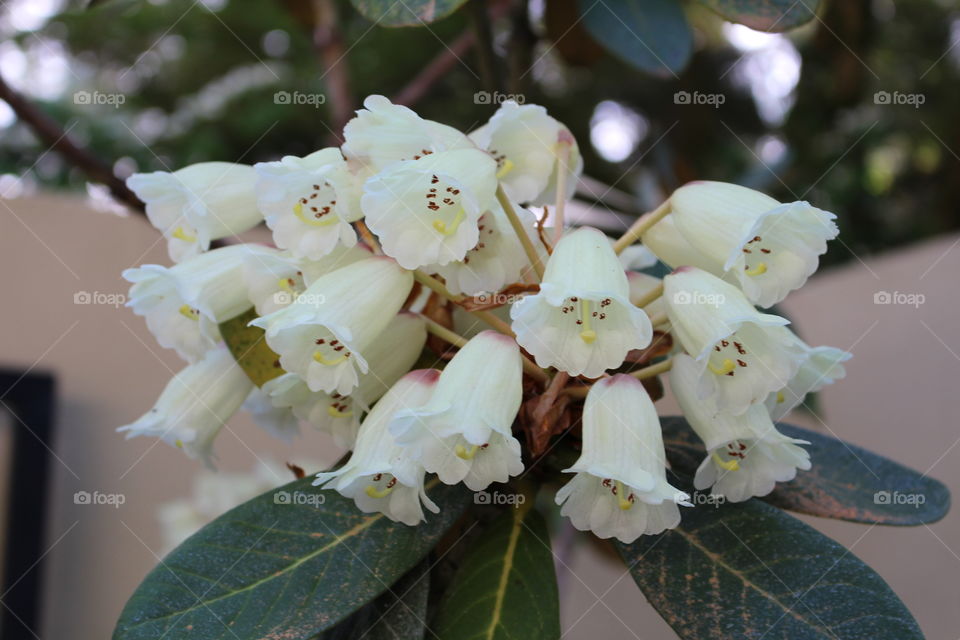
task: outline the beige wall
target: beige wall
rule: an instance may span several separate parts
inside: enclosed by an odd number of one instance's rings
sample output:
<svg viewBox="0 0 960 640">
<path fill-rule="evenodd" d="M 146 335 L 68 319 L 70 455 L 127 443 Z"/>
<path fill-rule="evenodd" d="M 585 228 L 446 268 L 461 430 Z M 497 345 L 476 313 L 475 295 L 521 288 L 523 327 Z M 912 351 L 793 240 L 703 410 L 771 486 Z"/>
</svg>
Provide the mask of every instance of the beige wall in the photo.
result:
<svg viewBox="0 0 960 640">
<path fill-rule="evenodd" d="M 46 618 L 41 637 L 106 638 L 126 598 L 156 561 L 152 551 L 161 547 L 154 514 L 158 503 L 186 494 L 196 467 L 179 452 L 144 439 L 125 441 L 113 430 L 144 412 L 180 362 L 175 354 L 158 348 L 140 318 L 120 307 L 74 304 L 75 292 L 126 293 L 120 270 L 145 262 L 166 262 L 163 245 L 141 218 L 121 219 L 86 209 L 76 197 L 48 196 L 0 202 L 0 294 L 5 311 L 0 318 L 0 363 L 56 372 L 60 390 L 52 523 L 48 537 Z M 822 418 L 836 434 L 936 476 L 953 487 L 960 485 L 960 446 L 952 448 L 960 434 L 954 400 L 960 371 L 960 311 L 954 282 L 960 270 L 960 251 L 950 252 L 952 237 L 891 257 L 859 262 L 820 277 L 789 299 L 786 308 L 810 341 L 849 348 L 855 352 L 847 380 L 822 394 Z M 960 548 L 960 516 L 954 514 L 929 528 L 898 529 L 809 520 L 876 567 L 914 611 L 929 638 L 954 638 L 960 622 L 955 593 L 960 560 L 948 546 Z M 648 607 L 635 606 L 640 594 L 618 566 L 581 547 L 566 562 L 576 575 L 565 575 L 564 619 L 569 639 L 669 638 L 673 635 Z M 338 454 L 324 437 L 312 433 L 291 448 L 271 440 L 243 417 L 236 418 L 217 442 L 223 470 L 249 470 L 257 456 L 290 461 L 333 460 Z M 924 292 L 928 300 L 919 308 L 873 306 L 874 291 Z M 72 504 L 75 490 L 124 493 L 127 502 L 120 508 Z M 820 423 L 808 417 L 800 421 L 813 427 Z M 934 270 L 923 273 L 944 253 Z"/>
</svg>

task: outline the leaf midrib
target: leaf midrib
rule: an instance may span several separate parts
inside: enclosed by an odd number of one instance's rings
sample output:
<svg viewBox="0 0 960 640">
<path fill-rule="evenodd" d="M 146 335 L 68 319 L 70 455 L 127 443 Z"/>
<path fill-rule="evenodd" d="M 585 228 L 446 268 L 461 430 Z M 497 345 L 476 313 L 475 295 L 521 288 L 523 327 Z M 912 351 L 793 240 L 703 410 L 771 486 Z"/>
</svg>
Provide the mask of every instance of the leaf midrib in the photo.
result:
<svg viewBox="0 0 960 640">
<path fill-rule="evenodd" d="M 776 596 L 753 582 L 743 573 L 723 560 L 721 556 L 713 552 L 698 542 L 693 534 L 684 531 L 678 527 L 672 531 L 679 534 L 690 544 L 699 550 L 712 561 L 739 579 L 748 587 L 775 604 L 798 621 L 824 633 L 828 638 L 833 634 L 828 627 L 812 623 L 809 619 L 796 612 L 792 606 L 788 606 Z M 802 602 L 802 598 L 798 598 L 798 602 Z M 839 560 L 830 569 L 837 564 Z"/>
<path fill-rule="evenodd" d="M 197 604 L 181 610 L 173 611 L 165 615 L 145 620 L 126 628 L 129 630 L 137 628 L 149 623 L 154 623 L 177 615 L 184 616 L 201 608 L 209 608 L 211 604 L 224 600 L 257 588 L 277 578 L 285 577 L 304 563 L 323 554 L 343 541 L 357 535 L 385 517 L 382 513 L 377 513 L 366 518 L 341 536 L 335 536 L 334 540 L 297 560 L 286 567 L 254 582 L 211 599 L 202 601 L 199 597 Z M 425 491 L 434 488 L 439 482 L 439 478 L 434 478 L 423 486 Z M 172 568 L 162 565 L 170 572 L 176 574 Z"/>
<path fill-rule="evenodd" d="M 502 608 L 505 597 L 509 575 L 512 571 L 517 544 L 522 530 L 522 522 L 529 509 L 519 505 L 514 508 L 513 520 L 506 550 L 505 550 L 503 567 L 499 578 L 497 591 L 495 595 L 495 601 L 490 624 L 487 629 L 484 637 L 488 640 L 493 640 L 502 615 Z"/>
</svg>

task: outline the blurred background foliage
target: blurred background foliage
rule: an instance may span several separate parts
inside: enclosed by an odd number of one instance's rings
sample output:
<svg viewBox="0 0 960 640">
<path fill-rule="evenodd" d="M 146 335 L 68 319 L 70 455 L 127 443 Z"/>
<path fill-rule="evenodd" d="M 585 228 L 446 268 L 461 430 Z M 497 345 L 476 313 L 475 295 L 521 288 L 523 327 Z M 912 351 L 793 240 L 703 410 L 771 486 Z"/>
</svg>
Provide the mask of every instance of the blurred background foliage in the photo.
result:
<svg viewBox="0 0 960 640">
<path fill-rule="evenodd" d="M 545 106 L 577 135 L 589 176 L 632 195 L 635 213 L 655 204 L 673 188 L 694 178 L 734 181 L 761 189 L 782 200 L 806 199 L 839 215 L 842 243 L 834 243 L 826 261 L 836 263 L 959 227 L 960 95 L 960 8 L 949 0 L 825 0 L 811 21 L 783 33 L 766 33 L 727 21 L 711 9 L 784 4 L 771 0 L 681 2 L 682 10 L 672 12 L 677 0 L 608 0 L 603 3 L 562 0 L 446 1 L 437 4 L 448 16 L 410 28 L 384 28 L 396 16 L 378 13 L 378 0 L 266 0 L 115 0 L 82 7 L 62 0 L 8 0 L 0 10 L 0 72 L 7 83 L 61 123 L 69 136 L 108 162 L 121 179 L 135 171 L 168 169 L 203 160 L 264 161 L 286 154 L 302 155 L 336 140 L 346 114 L 370 93 L 407 97 L 418 113 L 468 130 L 487 120 L 501 96 L 513 94 Z M 42 145 L 7 106 L 0 102 L 0 194 L 10 198 L 43 187 L 82 189 L 88 178 Z M 623 39 L 620 23 L 651 44 L 645 51 Z M 285 103 L 278 95 L 323 96 L 324 103 Z M 655 11 L 646 17 L 629 11 Z"/>
</svg>

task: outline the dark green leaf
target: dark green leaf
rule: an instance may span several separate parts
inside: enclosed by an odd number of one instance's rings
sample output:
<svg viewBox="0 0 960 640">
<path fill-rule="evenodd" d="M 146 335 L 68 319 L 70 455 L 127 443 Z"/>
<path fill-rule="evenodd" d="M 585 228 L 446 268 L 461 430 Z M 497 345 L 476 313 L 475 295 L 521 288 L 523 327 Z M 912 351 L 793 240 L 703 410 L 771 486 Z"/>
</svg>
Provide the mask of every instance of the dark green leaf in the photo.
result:
<svg viewBox="0 0 960 640">
<path fill-rule="evenodd" d="M 675 76 L 688 62 L 692 49 L 692 36 L 683 11 L 677 0 L 606 0 L 600 3 L 589 0 L 580 0 L 580 7 L 584 25 L 594 38 L 612 53 L 640 70 L 662 76 Z"/>
<path fill-rule="evenodd" d="M 774 492 L 763 499 L 785 509 L 816 516 L 868 523 L 908 526 L 934 522 L 943 517 L 949 509 L 950 499 L 949 489 L 941 483 L 893 461 L 838 439 L 792 425 L 781 423 L 777 426 L 785 435 L 811 442 L 805 446 L 811 456 L 812 470 L 799 472 L 795 480 L 778 484 Z M 703 446 L 682 417 L 662 418 L 665 442 L 671 462 L 677 470 L 692 475 L 704 456 Z"/>
<path fill-rule="evenodd" d="M 269 348 L 264 337 L 265 333 L 262 328 L 247 325 L 257 317 L 256 310 L 252 308 L 243 314 L 223 323 L 219 327 L 221 335 L 232 354 L 250 379 L 259 387 L 284 373 L 279 363 L 279 356 Z"/>
<path fill-rule="evenodd" d="M 560 637 L 558 591 L 549 537 L 543 518 L 533 508 L 530 500 L 497 518 L 467 552 L 431 628 L 440 640 L 504 640 L 521 638 L 525 640 L 555 640 Z"/>
<path fill-rule="evenodd" d="M 418 26 L 428 24 L 451 14 L 459 8 L 467 0 L 405 0 L 401 1 L 393 0 L 350 0 L 355 8 L 363 15 L 380 26 L 389 27 Z"/>
<path fill-rule="evenodd" d="M 848 550 L 782 511 L 755 499 L 744 503 L 684 510 L 681 526 L 658 536 L 644 536 L 631 545 L 617 545 L 642 592 L 682 639 L 701 640 L 757 639 L 772 640 L 909 640 L 923 637 L 911 614 L 881 578 Z"/>
<path fill-rule="evenodd" d="M 778 32 L 785 31 L 801 25 L 813 19 L 821 0 L 699 0 L 704 4 L 728 20 L 746 25 L 751 28 L 763 31 Z"/>
<path fill-rule="evenodd" d="M 428 562 L 423 561 L 394 584 L 376 599 L 362 607 L 336 626 L 320 635 L 316 640 L 421 640 L 426 630 L 427 602 L 430 584 Z"/>
<path fill-rule="evenodd" d="M 313 478 L 309 476 L 257 497 L 225 514 L 188 539 L 148 575 L 124 608 L 114 634 L 115 640 L 149 640 L 191 637 L 206 640 L 244 638 L 306 639 L 329 628 L 378 595 L 424 557 L 460 515 L 470 500 L 465 489 L 430 482 L 430 496 L 441 508 L 440 514 L 429 514 L 426 522 L 416 527 L 395 523 L 380 514 L 362 514 L 351 501 L 330 490 L 322 491 L 311 485 Z"/>
</svg>

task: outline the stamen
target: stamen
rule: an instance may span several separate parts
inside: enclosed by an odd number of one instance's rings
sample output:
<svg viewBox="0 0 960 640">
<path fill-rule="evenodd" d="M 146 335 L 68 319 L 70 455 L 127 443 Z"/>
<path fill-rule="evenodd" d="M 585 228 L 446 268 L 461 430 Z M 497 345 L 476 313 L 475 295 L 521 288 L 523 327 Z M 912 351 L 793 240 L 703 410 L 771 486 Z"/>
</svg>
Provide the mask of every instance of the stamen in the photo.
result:
<svg viewBox="0 0 960 640">
<path fill-rule="evenodd" d="M 349 417 L 353 415 L 353 410 L 342 410 L 338 409 L 336 405 L 329 405 L 327 410 L 329 417 L 336 418 Z"/>
<path fill-rule="evenodd" d="M 186 304 L 182 304 L 178 310 L 180 314 L 192 320 L 198 320 L 198 311 Z"/>
<path fill-rule="evenodd" d="M 735 460 L 729 460 L 725 461 L 714 451 L 711 456 L 718 466 L 728 471 L 738 471 L 740 467 L 739 468 L 739 463 Z"/>
<path fill-rule="evenodd" d="M 504 158 L 502 164 L 497 171 L 496 176 L 499 180 L 509 173 L 514 169 L 515 165 L 510 159 Z"/>
<path fill-rule="evenodd" d="M 327 360 L 323 354 L 320 350 L 316 350 L 313 354 L 313 359 L 317 362 L 326 366 L 332 366 L 337 365 L 343 362 L 348 359 L 348 355 L 345 354 L 333 360 Z"/>
<path fill-rule="evenodd" d="M 293 211 L 296 217 L 309 226 L 322 227 L 328 226 L 339 222 L 339 216 L 326 214 L 322 219 L 311 218 L 305 215 L 303 211 L 303 205 L 301 202 L 297 202 L 293 207 Z"/>
<path fill-rule="evenodd" d="M 583 300 L 581 303 L 581 325 L 582 329 L 579 335 L 586 344 L 592 344 L 596 339 L 597 335 L 595 331 L 591 329 L 591 302 L 587 300 Z"/>
<path fill-rule="evenodd" d="M 390 482 L 382 489 L 377 489 L 377 487 L 369 483 L 363 491 L 372 498 L 384 498 L 388 496 L 393 489 L 393 488 L 397 486 L 397 478 L 390 478 Z M 380 474 L 377 474 L 377 478 L 380 478 Z"/>
<path fill-rule="evenodd" d="M 630 509 L 633 505 L 635 499 L 632 493 L 627 495 L 623 485 L 620 481 L 615 481 L 612 492 L 618 499 L 618 505 L 620 509 L 625 511 Z"/>
<path fill-rule="evenodd" d="M 453 220 L 450 229 L 442 219 L 436 219 L 432 222 L 434 229 L 444 235 L 449 236 L 454 234 L 466 216 L 465 210 L 461 207 L 459 211 Z"/>
<path fill-rule="evenodd" d="M 785 401 L 785 395 L 782 390 L 777 392 L 776 400 L 777 404 L 784 403 Z"/>
<path fill-rule="evenodd" d="M 197 242 L 197 237 L 186 232 L 183 227 L 179 226 L 174 229 L 171 235 L 175 238 L 187 242 Z"/>
<path fill-rule="evenodd" d="M 721 367 L 717 367 L 708 361 L 707 366 L 714 374 L 719 375 L 725 375 L 733 371 L 736 365 L 733 360 L 729 359 L 724 359 Z"/>
<path fill-rule="evenodd" d="M 757 266 L 752 269 L 745 270 L 745 274 L 749 276 L 756 276 L 764 274 L 767 270 L 767 266 L 765 262 L 760 262 Z"/>
<path fill-rule="evenodd" d="M 291 278 L 282 278 L 278 280 L 278 285 L 280 289 L 286 292 L 291 294 L 295 293 L 293 288 L 294 282 Z"/>
<path fill-rule="evenodd" d="M 184 446 L 184 444 L 182 440 L 178 438 L 178 439 L 175 440 L 175 446 L 182 449 Z"/>
<path fill-rule="evenodd" d="M 472 460 L 475 456 L 477 452 L 481 447 L 479 445 L 475 445 L 471 446 L 469 450 L 462 445 L 458 444 L 455 448 L 455 452 L 456 456 L 464 460 Z"/>
</svg>

